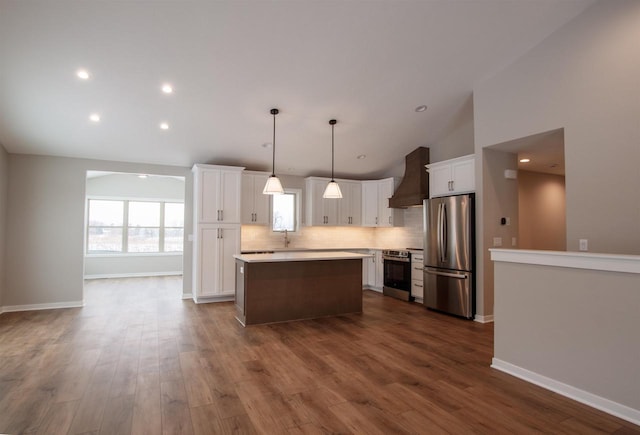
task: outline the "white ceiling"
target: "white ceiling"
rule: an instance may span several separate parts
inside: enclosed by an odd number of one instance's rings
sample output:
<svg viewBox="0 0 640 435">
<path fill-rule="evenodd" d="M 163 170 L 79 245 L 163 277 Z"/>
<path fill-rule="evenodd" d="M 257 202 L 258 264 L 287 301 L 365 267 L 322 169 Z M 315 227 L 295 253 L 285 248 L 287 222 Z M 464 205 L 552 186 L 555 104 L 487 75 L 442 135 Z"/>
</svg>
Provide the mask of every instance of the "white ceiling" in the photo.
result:
<svg viewBox="0 0 640 435">
<path fill-rule="evenodd" d="M 557 175 L 565 175 L 564 144 L 564 129 L 561 128 L 517 139 L 503 143 L 494 145 L 490 147 L 491 149 L 516 154 L 518 159 L 518 169 L 533 172 L 545 173 Z M 519 162 L 525 158 L 529 159 L 529 162 Z"/>
<path fill-rule="evenodd" d="M 378 176 L 403 162 L 405 155 L 417 147 L 436 144 L 471 94 L 474 84 L 500 70 L 590 5 L 593 0 L 357 1 L 159 1 L 12 1 L 0 0 L 0 141 L 10 153 L 39 154 L 185 166 L 200 163 L 237 164 L 260 170 L 270 170 L 272 149 L 261 146 L 272 139 L 271 107 L 279 108 L 276 137 L 276 174 L 327 175 L 331 166 L 331 130 L 327 120 L 335 117 L 336 176 L 362 178 Z M 74 74 L 79 67 L 89 69 L 92 78 L 84 83 Z M 159 87 L 166 81 L 175 87 L 174 95 L 162 95 Z M 91 112 L 100 112 L 102 119 L 97 125 L 87 120 Z M 413 108 L 424 103 L 430 108 L 418 114 Z M 166 132 L 157 127 L 164 120 L 171 125 Z"/>
</svg>

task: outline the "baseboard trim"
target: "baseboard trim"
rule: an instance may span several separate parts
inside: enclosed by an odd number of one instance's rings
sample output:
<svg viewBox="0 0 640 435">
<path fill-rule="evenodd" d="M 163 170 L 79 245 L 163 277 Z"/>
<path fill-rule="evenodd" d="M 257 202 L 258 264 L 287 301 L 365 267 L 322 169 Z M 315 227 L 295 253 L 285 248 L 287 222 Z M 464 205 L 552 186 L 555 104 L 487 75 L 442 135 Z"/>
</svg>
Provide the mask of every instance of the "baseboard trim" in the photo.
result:
<svg viewBox="0 0 640 435">
<path fill-rule="evenodd" d="M 484 316 L 476 314 L 474 318 L 474 321 L 481 323 L 489 323 L 494 322 L 494 315 L 490 315 Z"/>
<path fill-rule="evenodd" d="M 378 288 L 369 286 L 365 286 L 364 285 L 363 290 L 370 290 L 379 293 L 383 293 L 382 288 Z"/>
<path fill-rule="evenodd" d="M 70 301 L 68 302 L 47 303 L 39 304 L 18 305 L 8 306 L 3 306 L 0 311 L 3 313 L 8 312 L 35 311 L 40 310 L 56 309 L 71 308 L 76 308 L 83 307 L 84 305 L 83 301 Z"/>
<path fill-rule="evenodd" d="M 197 304 L 207 303 L 224 302 L 234 301 L 236 296 L 232 295 L 224 295 L 226 296 L 212 297 L 201 297 L 193 298 L 194 302 Z"/>
<path fill-rule="evenodd" d="M 182 295 L 182 299 L 185 300 L 189 299 L 193 299 L 193 294 L 191 293 L 183 293 Z"/>
<path fill-rule="evenodd" d="M 605 398 L 539 374 L 493 357 L 491 367 L 534 384 L 587 405 L 640 426 L 640 411 Z"/>
<path fill-rule="evenodd" d="M 101 274 L 85 275 L 84 278 L 85 280 L 100 279 L 119 278 L 142 277 L 170 276 L 182 275 L 184 273 L 181 271 L 169 271 L 167 272 L 150 272 L 128 273 L 105 274 Z"/>
</svg>

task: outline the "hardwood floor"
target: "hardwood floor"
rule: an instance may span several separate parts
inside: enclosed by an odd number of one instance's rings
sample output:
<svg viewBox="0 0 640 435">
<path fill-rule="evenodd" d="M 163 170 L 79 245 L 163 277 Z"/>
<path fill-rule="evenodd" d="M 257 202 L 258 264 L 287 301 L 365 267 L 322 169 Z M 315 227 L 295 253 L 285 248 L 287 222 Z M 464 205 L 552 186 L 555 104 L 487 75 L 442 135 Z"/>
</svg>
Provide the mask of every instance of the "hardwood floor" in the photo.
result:
<svg viewBox="0 0 640 435">
<path fill-rule="evenodd" d="M 181 301 L 179 277 L 87 281 L 84 308 L 0 314 L 0 433 L 92 434 L 224 434 L 417 433 L 421 434 L 468 433 L 595 433 L 640 434 L 638 427 L 490 368 L 493 327 L 427 311 L 420 305 L 401 302 L 367 290 L 364 294 L 364 313 L 289 323 L 242 328 L 234 318 L 233 303 L 195 305 L 192 301 Z"/>
</svg>

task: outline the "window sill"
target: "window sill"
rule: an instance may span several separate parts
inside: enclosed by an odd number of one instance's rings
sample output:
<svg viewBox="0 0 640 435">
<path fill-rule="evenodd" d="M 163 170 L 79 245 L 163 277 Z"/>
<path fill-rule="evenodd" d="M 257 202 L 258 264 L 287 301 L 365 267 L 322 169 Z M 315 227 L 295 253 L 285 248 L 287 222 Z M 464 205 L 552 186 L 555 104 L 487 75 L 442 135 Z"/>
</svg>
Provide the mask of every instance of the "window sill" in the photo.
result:
<svg viewBox="0 0 640 435">
<path fill-rule="evenodd" d="M 85 254 L 85 258 L 104 258 L 127 257 L 154 257 L 177 256 L 183 256 L 183 252 L 150 252 L 148 253 L 117 253 L 109 254 L 105 253 L 95 254 Z"/>
</svg>

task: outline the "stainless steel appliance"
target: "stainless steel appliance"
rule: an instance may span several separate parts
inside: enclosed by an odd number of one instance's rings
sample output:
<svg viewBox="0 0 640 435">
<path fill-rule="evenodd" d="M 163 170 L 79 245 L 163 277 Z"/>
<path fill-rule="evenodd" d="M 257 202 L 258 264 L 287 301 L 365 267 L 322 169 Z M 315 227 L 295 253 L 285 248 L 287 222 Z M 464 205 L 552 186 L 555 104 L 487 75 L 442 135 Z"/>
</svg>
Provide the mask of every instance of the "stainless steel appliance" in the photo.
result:
<svg viewBox="0 0 640 435">
<path fill-rule="evenodd" d="M 383 262 L 383 294 L 392 297 L 407 301 L 411 300 L 411 263 L 409 250 L 383 250 L 382 254 Z"/>
<path fill-rule="evenodd" d="M 475 283 L 474 279 L 475 259 L 475 221 L 474 194 L 429 199 L 424 201 L 424 226 L 425 230 L 424 251 L 424 305 L 433 309 L 472 319 L 475 313 Z"/>
</svg>

